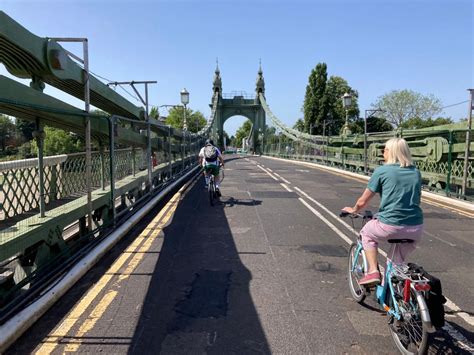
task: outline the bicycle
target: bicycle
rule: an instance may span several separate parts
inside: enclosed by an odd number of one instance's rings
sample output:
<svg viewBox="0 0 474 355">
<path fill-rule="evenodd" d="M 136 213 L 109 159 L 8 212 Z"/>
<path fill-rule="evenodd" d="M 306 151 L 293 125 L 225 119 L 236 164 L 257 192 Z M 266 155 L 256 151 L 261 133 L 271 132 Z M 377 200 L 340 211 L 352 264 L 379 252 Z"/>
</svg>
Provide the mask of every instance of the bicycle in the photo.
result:
<svg viewBox="0 0 474 355">
<path fill-rule="evenodd" d="M 375 300 L 383 310 L 387 312 L 389 329 L 395 344 L 402 354 L 422 354 L 426 352 L 431 339 L 431 335 L 435 330 L 432 325 L 428 308 L 425 299 L 430 289 L 429 280 L 407 264 L 395 264 L 391 261 L 400 244 L 414 242 L 409 239 L 389 239 L 387 243 L 391 243 L 392 258 L 387 259 L 385 274 L 380 266 L 379 267 L 383 276 L 381 285 L 375 286 Z M 373 287 L 359 285 L 358 281 L 363 277 L 368 267 L 360 233 L 357 241 L 350 246 L 348 262 L 348 278 L 350 292 L 355 301 L 362 304 L 368 294 L 372 291 Z M 354 229 L 354 219 L 363 218 L 363 225 L 374 217 L 371 212 L 367 211 L 363 214 L 352 214 L 342 211 L 340 217 L 350 217 Z"/>
<path fill-rule="evenodd" d="M 210 174 L 208 186 L 208 190 L 210 205 L 213 206 L 214 204 L 214 199 L 218 198 L 217 197 L 217 195 L 215 183 L 215 178 L 213 174 Z"/>
</svg>

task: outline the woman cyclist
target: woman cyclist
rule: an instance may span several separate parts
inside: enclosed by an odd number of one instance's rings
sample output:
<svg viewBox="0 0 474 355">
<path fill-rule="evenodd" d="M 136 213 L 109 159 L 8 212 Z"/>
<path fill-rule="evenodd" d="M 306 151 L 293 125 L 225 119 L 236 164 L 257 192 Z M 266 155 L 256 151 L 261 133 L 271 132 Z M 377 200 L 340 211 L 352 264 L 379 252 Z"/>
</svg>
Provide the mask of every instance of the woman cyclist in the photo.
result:
<svg viewBox="0 0 474 355">
<path fill-rule="evenodd" d="M 421 194 L 421 175 L 418 169 L 414 166 L 407 142 L 401 138 L 392 138 L 386 142 L 383 154 L 385 165 L 376 168 L 368 183 L 367 187 L 353 207 L 346 207 L 342 210 L 351 213 L 356 213 L 365 208 L 376 193 L 380 193 L 381 199 L 379 209 L 375 219 L 369 221 L 360 232 L 368 264 L 367 274 L 359 281 L 359 285 L 371 285 L 380 283 L 381 277 L 377 265 L 378 242 L 390 239 L 412 239 L 414 243 L 404 243 L 399 245 L 398 254 L 393 256 L 393 263 L 402 263 L 407 255 L 415 249 L 417 243 L 421 238 L 423 230 L 423 214 L 420 206 Z"/>
</svg>

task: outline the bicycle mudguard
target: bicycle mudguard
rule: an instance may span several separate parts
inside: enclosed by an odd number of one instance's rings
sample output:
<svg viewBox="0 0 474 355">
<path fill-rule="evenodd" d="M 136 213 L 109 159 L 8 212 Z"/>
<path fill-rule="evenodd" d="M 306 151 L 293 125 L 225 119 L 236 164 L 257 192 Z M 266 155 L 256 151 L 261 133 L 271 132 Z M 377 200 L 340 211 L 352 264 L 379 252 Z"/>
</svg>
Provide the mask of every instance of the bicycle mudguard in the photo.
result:
<svg viewBox="0 0 474 355">
<path fill-rule="evenodd" d="M 428 330 L 428 332 L 432 333 L 436 331 L 436 328 L 432 325 L 429 310 L 424 297 L 422 293 L 413 289 L 416 295 L 417 301 L 420 308 L 420 312 L 422 319 L 423 323 L 426 323 Z"/>
</svg>

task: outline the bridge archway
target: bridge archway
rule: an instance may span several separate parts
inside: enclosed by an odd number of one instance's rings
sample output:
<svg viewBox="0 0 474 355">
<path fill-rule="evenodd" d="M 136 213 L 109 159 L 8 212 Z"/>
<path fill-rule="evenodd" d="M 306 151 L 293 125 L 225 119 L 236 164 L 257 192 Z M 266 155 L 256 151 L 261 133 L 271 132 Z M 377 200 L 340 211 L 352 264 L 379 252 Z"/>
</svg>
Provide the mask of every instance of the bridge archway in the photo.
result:
<svg viewBox="0 0 474 355">
<path fill-rule="evenodd" d="M 223 147 L 223 143 L 224 123 L 230 118 L 236 116 L 242 116 L 248 119 L 252 122 L 252 130 L 248 142 L 250 151 L 258 154 L 262 153 L 263 144 L 262 144 L 266 123 L 266 119 L 265 112 L 260 102 L 258 94 L 260 93 L 264 94 L 264 82 L 262 70 L 260 66 L 256 82 L 256 87 L 255 94 L 251 95 L 241 92 L 226 94 L 222 94 L 222 82 L 219 68 L 217 65 L 213 85 L 213 92 L 218 94 L 218 99 L 215 117 L 211 131 L 211 135 L 218 146 Z"/>
</svg>

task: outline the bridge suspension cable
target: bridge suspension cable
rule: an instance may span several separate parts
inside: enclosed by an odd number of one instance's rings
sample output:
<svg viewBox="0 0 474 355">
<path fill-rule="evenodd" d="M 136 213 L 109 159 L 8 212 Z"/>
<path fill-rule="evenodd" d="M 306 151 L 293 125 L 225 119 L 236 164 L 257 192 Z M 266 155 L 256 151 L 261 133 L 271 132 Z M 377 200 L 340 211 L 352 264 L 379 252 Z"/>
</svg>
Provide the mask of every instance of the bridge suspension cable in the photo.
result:
<svg viewBox="0 0 474 355">
<path fill-rule="evenodd" d="M 259 92 L 259 98 L 262 106 L 266 114 L 270 119 L 273 124 L 287 137 L 293 140 L 318 149 L 320 145 L 314 143 L 314 141 L 323 141 L 323 137 L 318 135 L 312 135 L 298 131 L 298 130 L 288 127 L 277 118 L 270 109 L 267 103 L 263 94 Z"/>
<path fill-rule="evenodd" d="M 200 135 L 204 135 L 208 134 L 211 128 L 214 123 L 215 118 L 217 109 L 218 100 L 219 96 L 218 92 L 215 92 L 213 97 L 213 101 L 210 118 L 204 128 L 200 130 L 197 134 Z"/>
</svg>

